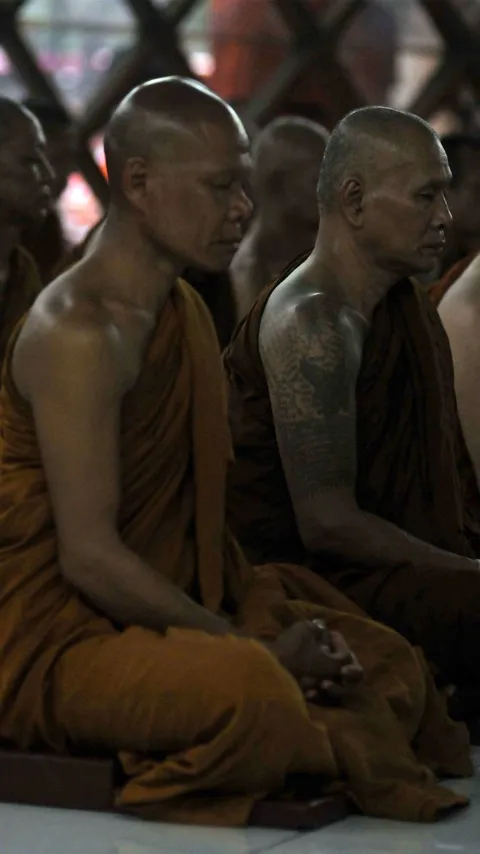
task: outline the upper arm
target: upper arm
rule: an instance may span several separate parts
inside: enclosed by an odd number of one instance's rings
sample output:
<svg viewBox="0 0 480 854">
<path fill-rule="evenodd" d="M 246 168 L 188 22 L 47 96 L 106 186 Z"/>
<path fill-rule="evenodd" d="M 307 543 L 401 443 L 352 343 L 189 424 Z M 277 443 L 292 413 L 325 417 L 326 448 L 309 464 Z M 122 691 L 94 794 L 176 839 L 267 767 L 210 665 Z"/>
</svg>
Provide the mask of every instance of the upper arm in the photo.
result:
<svg viewBox="0 0 480 854">
<path fill-rule="evenodd" d="M 360 337 L 350 318 L 340 308 L 311 296 L 278 319 L 265 313 L 262 323 L 260 341 L 261 355 L 266 373 L 277 440 L 287 482 L 301 532 L 305 531 L 309 523 L 324 522 L 327 527 L 340 506 L 347 506 L 355 501 L 356 459 L 356 413 L 355 390 L 360 358 Z"/>
<path fill-rule="evenodd" d="M 120 493 L 119 452 L 119 415 L 122 392 L 122 380 L 118 355 L 118 342 L 111 331 L 94 326 L 80 327 L 67 325 L 43 333 L 20 337 L 14 356 L 13 376 L 19 390 L 28 400 L 32 407 L 40 450 L 54 513 L 60 556 L 65 567 L 78 565 L 86 555 L 97 556 L 117 539 L 116 522 Z"/>
<path fill-rule="evenodd" d="M 457 304 L 452 300 L 441 304 L 440 315 L 448 336 L 453 358 L 455 390 L 460 418 L 466 442 L 480 483 L 480 398 L 478 394 L 478 382 L 480 374 L 480 313 L 474 306 Z"/>
</svg>

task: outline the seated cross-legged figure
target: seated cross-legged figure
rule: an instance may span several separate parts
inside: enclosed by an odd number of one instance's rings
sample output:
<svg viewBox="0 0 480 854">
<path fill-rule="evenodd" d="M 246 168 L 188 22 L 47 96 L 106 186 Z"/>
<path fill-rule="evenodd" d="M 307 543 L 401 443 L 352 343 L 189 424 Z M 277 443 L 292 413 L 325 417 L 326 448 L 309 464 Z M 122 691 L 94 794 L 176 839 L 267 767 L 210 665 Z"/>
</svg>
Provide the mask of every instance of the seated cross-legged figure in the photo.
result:
<svg viewBox="0 0 480 854">
<path fill-rule="evenodd" d="M 242 188 L 248 139 L 236 113 L 204 87 L 175 77 L 147 83 L 129 95 L 113 115 L 105 136 L 111 195 L 110 211 L 86 257 L 45 289 L 10 341 L 0 398 L 2 443 L 0 467 L 0 738 L 25 749 L 44 745 L 58 753 L 101 748 L 118 754 L 126 776 L 116 806 L 153 819 L 231 825 L 246 824 L 257 801 L 302 781 L 315 795 L 340 786 L 365 813 L 414 820 L 432 820 L 468 800 L 438 785 L 436 775 L 471 773 L 466 728 L 449 720 L 421 653 L 390 629 L 376 624 L 321 578 L 311 604 L 300 600 L 305 570 L 294 566 L 279 573 L 275 565 L 252 569 L 224 522 L 226 475 L 231 454 L 220 352 L 209 313 L 199 296 L 178 275 L 187 265 L 213 272 L 227 269 L 251 206 Z"/>
<path fill-rule="evenodd" d="M 389 625 L 422 648 L 442 679 L 463 685 L 480 682 L 480 498 L 458 418 L 453 383 L 452 358 L 441 322 L 427 295 L 408 277 L 429 271 L 441 251 L 451 218 L 445 197 L 450 178 L 448 160 L 434 131 L 419 118 L 392 109 L 371 107 L 352 112 L 335 129 L 325 152 L 318 188 L 320 224 L 314 252 L 288 269 L 280 280 L 265 289 L 226 351 L 225 363 L 229 385 L 229 405 L 236 463 L 231 475 L 229 501 L 230 524 L 252 561 L 287 560 L 302 564 L 334 584 L 374 618 Z"/>
</svg>

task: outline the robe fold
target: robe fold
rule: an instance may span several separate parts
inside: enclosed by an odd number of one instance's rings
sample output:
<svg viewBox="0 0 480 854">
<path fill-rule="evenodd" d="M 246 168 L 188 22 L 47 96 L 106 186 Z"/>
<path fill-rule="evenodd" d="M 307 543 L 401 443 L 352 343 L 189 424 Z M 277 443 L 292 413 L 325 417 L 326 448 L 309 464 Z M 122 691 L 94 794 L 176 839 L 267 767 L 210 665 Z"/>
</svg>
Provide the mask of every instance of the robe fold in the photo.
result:
<svg viewBox="0 0 480 854">
<path fill-rule="evenodd" d="M 477 256 L 478 252 L 474 252 L 456 262 L 453 266 L 448 269 L 444 274 L 429 290 L 429 296 L 434 304 L 437 308 L 444 297 L 449 290 L 468 268 L 472 262 Z"/>
<path fill-rule="evenodd" d="M 46 746 L 58 752 L 101 748 L 118 753 L 125 779 L 117 795 L 117 807 L 153 819 L 229 825 L 246 824 L 253 804 L 268 794 L 282 792 L 301 774 L 313 795 L 340 787 L 367 813 L 425 822 L 468 801 L 437 784 L 434 775 L 471 773 L 466 730 L 450 721 L 420 654 L 389 629 L 374 624 L 325 581 L 315 578 L 313 604 L 298 599 L 310 576 L 304 568 L 270 566 L 255 570 L 248 564 L 224 521 L 226 476 L 231 454 L 220 354 L 213 326 L 203 302 L 188 285 L 180 281 L 166 304 L 147 350 L 137 383 L 124 399 L 121 415 L 122 497 L 118 522 L 123 541 L 145 561 L 206 608 L 225 615 L 259 639 L 210 636 L 201 631 L 173 628 L 162 634 L 131 625 L 121 630 L 99 614 L 64 580 L 59 566 L 54 519 L 31 410 L 12 382 L 11 361 L 16 335 L 11 343 L 0 398 L 0 737 L 21 747 Z M 308 706 L 297 684 L 260 640 L 274 637 L 296 619 L 318 617 L 344 633 L 365 668 L 366 683 L 352 690 L 341 708 Z"/>
<path fill-rule="evenodd" d="M 359 507 L 438 547 L 463 556 L 480 556 L 480 497 L 458 417 L 453 381 L 453 366 L 448 342 L 439 317 L 426 295 L 412 282 L 406 279 L 395 286 L 377 308 L 365 343 L 356 391 L 357 415 L 357 473 L 356 494 Z M 480 655 L 470 648 L 480 649 L 480 573 L 439 570 L 433 562 L 419 571 L 407 566 L 385 570 L 307 554 L 300 539 L 276 441 L 267 383 L 258 347 L 261 316 L 275 284 L 265 290 L 238 330 L 224 355 L 229 391 L 229 412 L 236 462 L 231 474 L 228 498 L 229 522 L 251 561 L 286 560 L 308 566 L 337 586 L 375 618 L 394 627 L 414 643 L 418 643 L 449 678 L 479 681 Z"/>
<path fill-rule="evenodd" d="M 0 299 L 0 368 L 3 363 L 9 339 L 19 321 L 32 305 L 42 288 L 41 280 L 33 259 L 29 253 L 22 247 L 17 247 L 14 251 L 11 261 L 10 272 L 3 295 Z"/>
</svg>

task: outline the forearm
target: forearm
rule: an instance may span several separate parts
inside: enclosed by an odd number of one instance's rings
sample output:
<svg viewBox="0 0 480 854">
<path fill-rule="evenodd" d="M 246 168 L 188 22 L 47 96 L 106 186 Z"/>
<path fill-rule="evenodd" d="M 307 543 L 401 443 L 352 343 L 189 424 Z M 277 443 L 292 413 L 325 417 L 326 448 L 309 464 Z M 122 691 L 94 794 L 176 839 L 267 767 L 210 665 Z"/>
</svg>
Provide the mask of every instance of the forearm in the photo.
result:
<svg viewBox="0 0 480 854">
<path fill-rule="evenodd" d="M 135 554 L 125 547 L 110 551 L 107 557 L 91 557 L 65 563 L 65 575 L 93 604 L 113 621 L 121 625 L 137 625 L 164 633 L 169 627 L 182 627 L 202 630 L 211 634 L 239 633 L 225 620 L 216 616 L 195 602 L 178 588 L 145 563 Z"/>
<path fill-rule="evenodd" d="M 395 525 L 377 516 L 360 511 L 351 513 L 339 526 L 330 526 L 327 534 L 318 526 L 318 536 L 309 548 L 313 551 L 333 554 L 346 560 L 372 567 L 394 568 L 402 564 L 407 564 L 419 568 L 428 566 L 455 570 L 468 569 L 478 570 L 478 562 L 441 549 L 406 533 Z"/>
</svg>

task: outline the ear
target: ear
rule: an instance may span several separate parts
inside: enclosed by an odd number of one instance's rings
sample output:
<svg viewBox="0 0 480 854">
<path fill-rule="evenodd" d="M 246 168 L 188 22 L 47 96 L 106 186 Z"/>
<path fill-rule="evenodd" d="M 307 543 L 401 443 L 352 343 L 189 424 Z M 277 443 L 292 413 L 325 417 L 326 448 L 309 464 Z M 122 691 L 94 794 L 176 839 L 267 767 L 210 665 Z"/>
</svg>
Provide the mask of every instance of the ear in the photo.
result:
<svg viewBox="0 0 480 854">
<path fill-rule="evenodd" d="M 122 177 L 122 189 L 125 196 L 132 206 L 140 210 L 144 210 L 147 193 L 147 165 L 145 159 L 141 157 L 132 157 L 127 160 L 124 166 Z"/>
<path fill-rule="evenodd" d="M 343 183 L 341 189 L 341 197 L 343 210 L 350 224 L 355 228 L 359 228 L 362 226 L 364 217 L 364 188 L 362 180 L 357 177 L 349 177 Z"/>
</svg>

